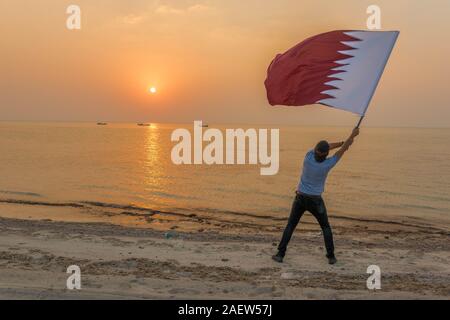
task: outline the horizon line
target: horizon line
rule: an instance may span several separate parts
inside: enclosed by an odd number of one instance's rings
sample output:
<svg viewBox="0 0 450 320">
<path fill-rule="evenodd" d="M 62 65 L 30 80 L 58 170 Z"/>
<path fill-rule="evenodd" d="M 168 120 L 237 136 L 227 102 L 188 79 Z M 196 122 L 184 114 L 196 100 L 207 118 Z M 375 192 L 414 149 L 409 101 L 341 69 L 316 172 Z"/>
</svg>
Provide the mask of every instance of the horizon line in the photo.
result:
<svg viewBox="0 0 450 320">
<path fill-rule="evenodd" d="M 141 123 L 156 124 L 190 124 L 196 121 L 201 121 L 205 122 L 209 125 L 213 124 L 222 125 L 242 125 L 275 126 L 273 125 L 292 127 L 321 127 L 344 128 L 354 127 L 351 125 L 338 125 L 316 124 L 301 124 L 271 123 L 247 122 L 249 123 L 241 122 L 215 122 L 205 121 L 200 119 L 188 121 L 159 122 L 135 121 L 124 121 L 114 120 L 110 121 L 106 120 L 70 120 L 0 120 L 0 123 L 91 123 L 95 124 L 101 122 L 116 124 L 137 124 Z M 371 128 L 382 128 L 427 129 L 450 129 L 450 125 L 446 126 L 420 126 L 402 125 L 394 126 L 388 125 L 384 126 L 372 125 L 365 125 L 362 127 Z"/>
</svg>

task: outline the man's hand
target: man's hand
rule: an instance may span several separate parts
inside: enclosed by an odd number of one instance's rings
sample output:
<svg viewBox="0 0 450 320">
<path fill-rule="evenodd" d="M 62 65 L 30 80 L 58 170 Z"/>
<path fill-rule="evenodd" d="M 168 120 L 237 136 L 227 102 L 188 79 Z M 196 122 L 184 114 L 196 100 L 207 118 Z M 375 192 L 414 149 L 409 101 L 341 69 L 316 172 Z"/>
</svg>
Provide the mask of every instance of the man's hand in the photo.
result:
<svg viewBox="0 0 450 320">
<path fill-rule="evenodd" d="M 335 155 L 339 158 L 341 158 L 343 155 L 349 148 L 352 144 L 355 137 L 359 135 L 359 128 L 354 128 L 351 134 L 347 140 L 344 143 L 341 148 L 337 151 Z"/>
<path fill-rule="evenodd" d="M 356 127 L 355 127 L 352 132 L 351 135 L 352 138 L 354 138 L 359 135 L 360 131 L 360 129 Z"/>
</svg>

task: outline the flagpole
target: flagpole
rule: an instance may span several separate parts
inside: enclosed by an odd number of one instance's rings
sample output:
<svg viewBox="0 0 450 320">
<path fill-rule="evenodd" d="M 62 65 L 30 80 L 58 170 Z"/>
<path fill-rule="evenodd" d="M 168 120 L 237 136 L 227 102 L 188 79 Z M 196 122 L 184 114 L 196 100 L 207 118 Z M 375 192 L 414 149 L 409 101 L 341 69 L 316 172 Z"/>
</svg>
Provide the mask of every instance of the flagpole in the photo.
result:
<svg viewBox="0 0 450 320">
<path fill-rule="evenodd" d="M 357 124 L 356 128 L 359 128 L 365 116 L 363 116 L 365 115 L 361 116 Z"/>
</svg>

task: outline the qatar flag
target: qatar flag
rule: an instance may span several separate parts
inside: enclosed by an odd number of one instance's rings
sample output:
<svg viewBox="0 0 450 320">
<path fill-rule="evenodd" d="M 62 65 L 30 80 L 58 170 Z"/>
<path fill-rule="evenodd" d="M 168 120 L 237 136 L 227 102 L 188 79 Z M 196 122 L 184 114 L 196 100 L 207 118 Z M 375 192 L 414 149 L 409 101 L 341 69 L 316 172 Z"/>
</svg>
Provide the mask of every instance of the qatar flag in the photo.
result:
<svg viewBox="0 0 450 320">
<path fill-rule="evenodd" d="M 268 68 L 265 84 L 269 103 L 273 105 L 301 106 L 311 104 L 321 104 L 355 113 L 364 116 L 398 36 L 399 31 L 332 31 L 311 37 L 285 52 L 276 56 Z"/>
</svg>

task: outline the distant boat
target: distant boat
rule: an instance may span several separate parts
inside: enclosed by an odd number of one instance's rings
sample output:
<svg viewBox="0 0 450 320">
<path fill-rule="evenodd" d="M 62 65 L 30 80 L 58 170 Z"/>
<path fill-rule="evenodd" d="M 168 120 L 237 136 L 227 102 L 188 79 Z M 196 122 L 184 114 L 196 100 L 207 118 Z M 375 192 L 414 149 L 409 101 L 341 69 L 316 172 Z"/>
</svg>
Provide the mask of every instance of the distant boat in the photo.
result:
<svg viewBox="0 0 450 320">
<path fill-rule="evenodd" d="M 200 127 L 207 128 L 210 126 L 208 124 L 204 124 Z"/>
<path fill-rule="evenodd" d="M 147 127 L 152 125 L 151 124 L 145 123 L 139 123 L 136 125 L 141 126 Z"/>
<path fill-rule="evenodd" d="M 103 126 L 108 125 L 108 123 L 102 122 L 98 122 L 97 125 L 99 125 Z"/>
</svg>

